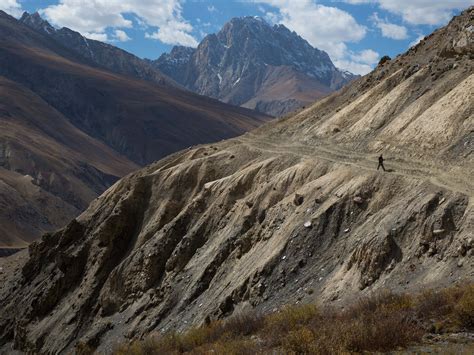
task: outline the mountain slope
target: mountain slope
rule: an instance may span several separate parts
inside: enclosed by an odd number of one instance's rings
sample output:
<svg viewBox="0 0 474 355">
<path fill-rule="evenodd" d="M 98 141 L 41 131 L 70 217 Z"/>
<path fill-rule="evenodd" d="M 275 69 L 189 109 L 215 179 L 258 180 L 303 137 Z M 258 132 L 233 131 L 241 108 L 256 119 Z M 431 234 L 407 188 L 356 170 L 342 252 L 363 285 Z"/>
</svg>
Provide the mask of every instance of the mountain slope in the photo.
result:
<svg viewBox="0 0 474 355">
<path fill-rule="evenodd" d="M 0 203 L 2 207 L 0 215 L 0 246 L 24 246 L 45 232 L 64 226 L 65 222 L 78 215 L 90 202 L 119 178 L 139 167 L 102 143 L 88 136 L 73 126 L 67 119 L 32 92 L 19 85 L 0 76 Z"/>
<path fill-rule="evenodd" d="M 40 236 L 43 232 L 60 227 L 86 207 L 90 201 L 121 177 L 142 165 L 194 144 L 216 141 L 243 133 L 268 120 L 268 117 L 243 109 L 231 106 L 170 86 L 159 85 L 116 74 L 98 67 L 95 63 L 63 45 L 49 36 L 32 29 L 0 11 L 0 80 L 2 92 L 0 118 L 0 145 L 2 180 L 0 220 L 0 246 L 20 246 Z"/>
<path fill-rule="evenodd" d="M 290 32 L 284 25 L 271 26 L 259 17 L 233 18 L 216 34 L 206 36 L 196 49 L 177 46 L 168 54 L 164 54 L 157 60 L 152 63 L 164 73 L 192 91 L 230 103 L 258 110 L 273 115 L 278 116 L 294 110 L 334 91 L 357 77 L 352 74 L 338 70 L 331 61 L 327 53 L 314 48 L 294 32 Z"/>
<path fill-rule="evenodd" d="M 11 267 L 21 267 L 21 276 L 6 269 L 8 276 L 1 287 L 0 344 L 28 351 L 66 352 L 80 342 L 105 352 L 124 338 L 137 338 L 155 331 L 180 330 L 207 320 L 225 317 L 249 306 L 266 313 L 283 304 L 301 302 L 325 302 L 342 307 L 348 300 L 386 288 L 398 291 L 450 284 L 474 276 L 474 214 L 472 200 L 474 193 L 473 127 L 474 123 L 472 95 L 474 90 L 472 21 L 474 11 L 472 7 L 403 55 L 378 66 L 373 72 L 294 116 L 270 123 L 246 135 L 216 144 L 200 146 L 170 156 L 118 182 L 64 229 L 44 236 L 41 242 L 30 245 L 29 252 L 17 255 Z M 377 171 L 377 157 L 383 151 L 388 172 Z M 19 303 L 24 305 L 22 310 L 14 312 Z"/>
<path fill-rule="evenodd" d="M 19 21 L 33 29 L 53 39 L 67 48 L 75 52 L 80 56 L 101 67 L 112 71 L 121 74 L 152 82 L 162 86 L 178 86 L 175 82 L 158 71 L 145 61 L 125 51 L 111 45 L 98 41 L 89 39 L 83 36 L 79 33 L 64 27 L 58 30 L 52 26 L 37 13 L 30 14 L 25 11 Z"/>
</svg>

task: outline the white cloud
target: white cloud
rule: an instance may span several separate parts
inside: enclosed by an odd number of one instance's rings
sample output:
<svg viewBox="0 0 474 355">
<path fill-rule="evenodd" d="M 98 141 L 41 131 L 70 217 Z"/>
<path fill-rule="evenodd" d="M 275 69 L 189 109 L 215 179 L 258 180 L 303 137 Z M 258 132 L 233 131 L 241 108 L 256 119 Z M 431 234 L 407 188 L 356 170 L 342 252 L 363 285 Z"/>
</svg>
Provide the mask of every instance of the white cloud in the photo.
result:
<svg viewBox="0 0 474 355">
<path fill-rule="evenodd" d="M 376 2 L 376 0 L 345 0 L 344 2 L 352 4 L 360 4 L 371 3 Z"/>
<path fill-rule="evenodd" d="M 372 65 L 377 63 L 380 57 L 379 53 L 375 51 L 370 49 L 366 49 L 361 51 L 357 53 L 351 53 L 350 56 L 353 61 L 365 64 Z"/>
<path fill-rule="evenodd" d="M 95 34 L 94 36 L 104 35 L 109 27 L 114 30 L 133 27 L 133 22 L 126 18 L 123 14 L 133 14 L 135 18 L 141 21 L 141 27 L 147 26 L 157 29 L 148 34 L 148 38 L 158 39 L 167 44 L 179 44 L 197 46 L 197 41 L 191 34 L 193 28 L 182 16 L 181 0 L 60 0 L 58 4 L 49 6 L 41 11 L 49 21 L 58 26 L 65 26 L 83 33 Z M 126 38 L 114 32 L 116 39 Z"/>
<path fill-rule="evenodd" d="M 345 58 L 338 59 L 334 60 L 334 64 L 338 67 L 349 71 L 355 74 L 364 75 L 371 71 L 374 65 L 378 62 L 380 57 L 379 53 L 375 51 L 370 49 L 366 49 L 359 52 L 346 51 Z"/>
<path fill-rule="evenodd" d="M 105 33 L 83 32 L 82 35 L 87 38 L 90 39 L 103 42 L 107 42 L 110 41 L 107 34 Z"/>
<path fill-rule="evenodd" d="M 326 6 L 318 4 L 311 0 L 252 0 L 257 3 L 264 3 L 276 8 L 276 11 L 269 11 L 265 14 L 265 18 L 272 23 L 280 23 L 299 34 L 313 46 L 326 51 L 330 56 L 336 66 L 358 74 L 364 74 L 370 71 L 372 63 L 367 62 L 368 57 L 373 58 L 375 51 L 368 50 L 355 54 L 348 50 L 346 42 L 357 42 L 366 36 L 367 29 L 356 21 L 353 16 L 347 12 L 334 7 Z M 367 56 L 367 58 L 357 57 L 360 56 Z"/>
<path fill-rule="evenodd" d="M 370 65 L 351 61 L 349 60 L 337 60 L 333 63 L 339 68 L 341 68 L 350 72 L 354 74 L 364 75 L 368 73 L 373 69 Z"/>
<path fill-rule="evenodd" d="M 125 31 L 121 30 L 115 30 L 114 34 L 114 38 L 117 40 L 121 42 L 125 42 L 131 40 L 131 39 L 127 34 Z"/>
<path fill-rule="evenodd" d="M 447 1 L 433 0 L 379 0 L 380 7 L 387 10 L 401 15 L 406 22 L 413 24 L 421 24 L 436 25 L 443 24 L 449 21 L 453 15 L 453 11 L 467 8 L 469 6 L 474 4 L 474 0 L 451 0 Z"/>
<path fill-rule="evenodd" d="M 394 24 L 387 21 L 379 18 L 377 13 L 374 13 L 372 18 L 376 27 L 380 29 L 383 37 L 389 38 L 397 40 L 402 40 L 408 38 L 408 32 L 406 27 Z"/>
<path fill-rule="evenodd" d="M 399 15 L 408 23 L 416 25 L 439 25 L 447 23 L 453 15 L 453 10 L 462 10 L 474 4 L 474 0 L 345 0 L 344 2 L 353 4 L 376 3 L 383 9 Z"/>
<path fill-rule="evenodd" d="M 217 10 L 217 8 L 213 5 L 209 5 L 211 6 L 207 6 L 208 11 L 212 13 L 212 12 L 216 12 Z"/>
<path fill-rule="evenodd" d="M 174 45 L 180 45 L 192 47 L 196 47 L 198 43 L 196 39 L 188 33 L 192 30 L 192 26 L 186 23 L 178 22 L 171 22 L 164 26 L 159 28 L 157 32 L 151 33 L 146 33 L 144 37 L 151 39 L 157 39 L 164 43 Z"/>
<path fill-rule="evenodd" d="M 21 6 L 17 0 L 0 0 L 0 10 L 2 10 L 11 15 L 15 17 L 17 17 L 21 16 L 22 12 L 22 10 Z"/>
</svg>

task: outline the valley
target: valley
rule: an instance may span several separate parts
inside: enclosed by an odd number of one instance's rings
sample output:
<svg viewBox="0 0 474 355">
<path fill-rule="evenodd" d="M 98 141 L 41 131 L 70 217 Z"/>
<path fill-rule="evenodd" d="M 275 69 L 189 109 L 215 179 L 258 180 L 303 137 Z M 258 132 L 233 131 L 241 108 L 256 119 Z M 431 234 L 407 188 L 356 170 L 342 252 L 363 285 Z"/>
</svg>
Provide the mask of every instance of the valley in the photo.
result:
<svg viewBox="0 0 474 355">
<path fill-rule="evenodd" d="M 238 353 L 244 345 L 254 350 L 310 353 L 417 350 L 421 341 L 440 339 L 428 346 L 432 349 L 459 333 L 466 345 L 449 349 L 470 349 L 473 329 L 474 229 L 474 125 L 473 6 L 398 56 L 380 61 L 373 71 L 298 111 L 275 119 L 174 88 L 164 88 L 54 56 L 46 61 L 47 71 L 56 72 L 48 62 L 62 63 L 62 75 L 70 76 L 79 87 L 98 88 L 113 104 L 77 112 L 41 91 L 57 81 L 33 83 L 47 107 L 53 106 L 71 129 L 79 129 L 92 144 L 104 144 L 118 162 L 147 165 L 120 178 L 63 228 L 46 232 L 25 250 L 0 260 L 0 352 L 17 351 L 28 353 L 118 353 L 147 348 L 147 339 L 157 339 L 147 351 L 204 351 Z M 27 182 L 40 177 L 30 173 L 21 191 L 28 198 L 41 191 Z M 181 135 L 190 114 L 203 125 Z M 194 138 L 173 147 L 177 135 Z M 377 161 L 383 154 L 387 171 L 377 169 Z M 24 52 L 16 46 L 9 54 L 24 58 Z M 117 120 L 116 106 L 129 113 Z M 60 102 L 65 102 L 80 94 L 65 94 Z M 43 60 L 47 50 L 43 48 L 34 50 Z M 17 174 L 29 173 L 25 168 L 13 170 Z M 160 127 L 170 127 L 162 137 Z M 20 72 L 12 69 L 9 80 Z M 84 96 L 85 103 L 98 97 Z M 150 112 L 159 114 L 159 124 Z M 72 107 L 84 107 L 71 100 Z M 238 332 L 247 325 L 253 329 Z"/>
</svg>

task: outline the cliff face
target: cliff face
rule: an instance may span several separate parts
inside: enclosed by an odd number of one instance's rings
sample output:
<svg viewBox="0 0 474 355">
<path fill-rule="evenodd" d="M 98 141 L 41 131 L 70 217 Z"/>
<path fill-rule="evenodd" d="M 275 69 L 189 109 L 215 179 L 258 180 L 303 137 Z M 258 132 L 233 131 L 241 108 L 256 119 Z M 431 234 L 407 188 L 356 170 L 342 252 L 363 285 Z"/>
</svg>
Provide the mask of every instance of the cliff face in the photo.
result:
<svg viewBox="0 0 474 355">
<path fill-rule="evenodd" d="M 63 230 L 46 235 L 15 260 L 0 292 L 0 325 L 2 344 L 27 351 L 67 352 L 80 342 L 107 352 L 119 340 L 144 336 L 153 331 L 179 330 L 212 319 L 225 317 L 247 306 L 267 311 L 287 303 L 320 302 L 342 305 L 348 300 L 386 288 L 404 291 L 449 284 L 474 276 L 474 246 L 473 173 L 473 55 L 472 20 L 474 13 L 472 7 L 403 55 L 381 65 L 368 75 L 294 116 L 267 124 L 250 134 L 215 144 L 196 147 L 177 153 L 119 181 Z M 383 152 L 387 172 L 377 171 L 377 158 Z M 21 272 L 13 273 L 14 267 L 21 268 Z"/>
<path fill-rule="evenodd" d="M 153 63 L 155 67 L 187 88 L 200 94 L 216 98 L 228 103 L 258 110 L 275 116 L 279 116 L 292 111 L 340 88 L 357 77 L 347 72 L 343 72 L 336 68 L 326 53 L 313 47 L 299 36 L 282 25 L 271 26 L 259 17 L 232 18 L 218 33 L 206 36 L 196 49 L 181 47 L 176 47 L 168 54 L 163 55 Z"/>
</svg>

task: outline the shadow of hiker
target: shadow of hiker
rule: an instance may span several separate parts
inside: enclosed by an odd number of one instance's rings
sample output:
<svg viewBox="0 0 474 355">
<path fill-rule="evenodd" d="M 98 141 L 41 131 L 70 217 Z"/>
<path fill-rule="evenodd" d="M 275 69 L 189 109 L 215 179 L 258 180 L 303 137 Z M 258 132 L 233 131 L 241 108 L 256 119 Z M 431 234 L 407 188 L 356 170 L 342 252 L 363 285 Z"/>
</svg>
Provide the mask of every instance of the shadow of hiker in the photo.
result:
<svg viewBox="0 0 474 355">
<path fill-rule="evenodd" d="M 395 172 L 395 170 L 390 168 L 385 170 L 387 172 Z"/>
</svg>

